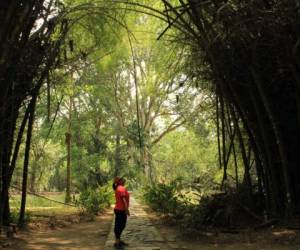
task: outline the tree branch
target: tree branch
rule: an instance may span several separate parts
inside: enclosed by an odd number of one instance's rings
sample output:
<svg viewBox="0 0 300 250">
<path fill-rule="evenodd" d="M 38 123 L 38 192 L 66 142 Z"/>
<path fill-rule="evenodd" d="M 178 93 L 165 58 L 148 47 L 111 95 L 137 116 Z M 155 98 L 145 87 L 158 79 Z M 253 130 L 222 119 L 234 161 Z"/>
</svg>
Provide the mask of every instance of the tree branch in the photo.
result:
<svg viewBox="0 0 300 250">
<path fill-rule="evenodd" d="M 164 136 L 173 131 L 184 124 L 186 121 L 185 119 L 179 123 L 177 124 L 175 124 L 183 118 L 181 117 L 178 118 L 172 122 L 166 130 L 160 134 L 157 138 L 152 141 L 151 145 L 154 145 L 160 141 Z"/>
</svg>

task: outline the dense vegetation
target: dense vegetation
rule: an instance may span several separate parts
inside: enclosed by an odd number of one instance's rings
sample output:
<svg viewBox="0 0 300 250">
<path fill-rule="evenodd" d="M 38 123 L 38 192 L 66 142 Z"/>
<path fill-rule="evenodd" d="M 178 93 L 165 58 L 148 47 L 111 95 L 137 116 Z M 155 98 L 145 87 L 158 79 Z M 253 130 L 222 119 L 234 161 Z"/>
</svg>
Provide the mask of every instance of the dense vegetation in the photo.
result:
<svg viewBox="0 0 300 250">
<path fill-rule="evenodd" d="M 299 137 L 299 90 L 300 78 L 298 57 L 299 37 L 299 5 L 297 1 L 284 0 L 216 1 L 179 0 L 135 1 L 101 1 L 17 0 L 0 2 L 0 80 L 2 88 L 0 96 L 0 226 L 10 222 L 9 191 L 15 188 L 22 189 L 19 223 L 24 224 L 26 201 L 26 192 L 56 191 L 65 192 L 65 202 L 72 203 L 72 193 L 81 193 L 80 200 L 92 212 L 97 212 L 100 205 L 109 204 L 109 192 L 105 189 L 114 175 L 124 175 L 130 188 L 135 189 L 150 185 L 145 196 L 152 206 L 183 220 L 193 226 L 217 222 L 217 214 L 208 214 L 222 204 L 224 217 L 242 211 L 262 222 L 264 213 L 271 217 L 289 218 L 300 211 L 298 157 L 297 148 Z M 198 222 L 193 221 L 192 213 L 202 213 Z"/>
</svg>

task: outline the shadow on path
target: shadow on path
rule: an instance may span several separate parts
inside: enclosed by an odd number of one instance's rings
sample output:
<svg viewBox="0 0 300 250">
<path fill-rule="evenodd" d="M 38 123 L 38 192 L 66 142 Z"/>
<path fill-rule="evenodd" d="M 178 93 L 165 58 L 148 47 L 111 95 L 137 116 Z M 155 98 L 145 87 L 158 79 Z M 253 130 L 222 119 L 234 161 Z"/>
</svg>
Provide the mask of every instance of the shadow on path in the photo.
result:
<svg viewBox="0 0 300 250">
<path fill-rule="evenodd" d="M 21 243 L 23 244 L 18 244 L 19 249 L 36 250 L 66 250 L 70 249 L 93 250 L 103 250 L 111 222 L 112 218 L 112 213 L 108 213 L 97 217 L 95 221 L 76 224 L 74 224 L 67 228 L 56 229 L 52 231 L 39 232 L 29 233 L 23 233 L 17 236 L 17 237 L 26 242 Z"/>
<path fill-rule="evenodd" d="M 150 220 L 147 214 L 139 203 L 131 195 L 130 204 L 130 214 L 131 214 L 128 218 L 126 227 L 122 235 L 122 239 L 130 245 L 123 249 L 130 250 L 186 250 L 187 248 L 179 246 L 175 244 L 175 239 L 170 238 L 165 240 Z M 114 241 L 114 231 L 113 233 L 114 225 L 113 221 L 111 228 L 108 238 L 105 245 L 105 250 L 112 250 L 117 249 L 113 247 Z"/>
</svg>

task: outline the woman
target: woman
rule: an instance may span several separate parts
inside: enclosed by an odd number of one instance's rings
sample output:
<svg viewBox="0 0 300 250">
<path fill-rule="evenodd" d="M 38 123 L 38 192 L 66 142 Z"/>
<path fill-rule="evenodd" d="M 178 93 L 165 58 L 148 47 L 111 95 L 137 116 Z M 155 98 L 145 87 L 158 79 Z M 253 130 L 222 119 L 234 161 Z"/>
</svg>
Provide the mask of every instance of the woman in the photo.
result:
<svg viewBox="0 0 300 250">
<path fill-rule="evenodd" d="M 128 216 L 130 215 L 129 210 L 129 194 L 125 186 L 125 179 L 117 176 L 114 180 L 113 187 L 115 191 L 115 199 L 116 201 L 114 210 L 115 216 L 115 223 L 114 230 L 116 241 L 114 245 L 114 246 L 119 247 L 126 245 L 128 245 L 123 241 L 121 239 L 121 235 L 126 225 L 127 217 Z"/>
</svg>

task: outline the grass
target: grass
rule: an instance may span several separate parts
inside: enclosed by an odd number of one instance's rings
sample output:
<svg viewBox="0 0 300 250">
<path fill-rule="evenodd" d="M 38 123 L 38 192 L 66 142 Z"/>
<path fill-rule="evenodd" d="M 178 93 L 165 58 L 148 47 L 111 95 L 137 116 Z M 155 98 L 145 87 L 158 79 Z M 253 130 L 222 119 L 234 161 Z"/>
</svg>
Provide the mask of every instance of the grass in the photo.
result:
<svg viewBox="0 0 300 250">
<path fill-rule="evenodd" d="M 29 194 L 27 195 L 26 204 L 26 212 L 31 214 L 33 216 L 48 216 L 63 215 L 67 215 L 76 213 L 80 212 L 80 209 L 76 207 L 73 207 L 61 204 L 35 196 Z M 21 202 L 21 195 L 11 195 L 10 200 L 10 206 L 12 211 L 14 212 L 18 212 Z M 42 195 L 50 199 L 61 202 L 64 202 L 65 198 L 65 193 L 60 193 L 54 192 L 56 193 L 46 193 Z"/>
</svg>

